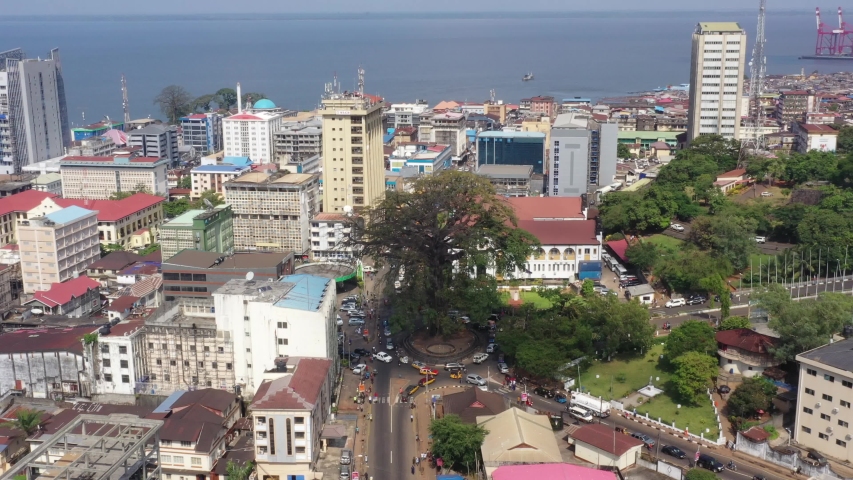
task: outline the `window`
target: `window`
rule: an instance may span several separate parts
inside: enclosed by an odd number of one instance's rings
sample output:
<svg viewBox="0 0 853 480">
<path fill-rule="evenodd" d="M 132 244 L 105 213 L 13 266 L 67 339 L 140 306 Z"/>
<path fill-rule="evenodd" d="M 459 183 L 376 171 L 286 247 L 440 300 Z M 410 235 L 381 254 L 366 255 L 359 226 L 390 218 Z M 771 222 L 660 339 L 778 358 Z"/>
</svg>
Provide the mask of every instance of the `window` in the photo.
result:
<svg viewBox="0 0 853 480">
<path fill-rule="evenodd" d="M 821 419 L 829 421 L 831 421 L 831 417 L 829 415 L 822 413 L 820 415 Z"/>
<path fill-rule="evenodd" d="M 278 345 L 288 345 L 288 339 L 283 339 L 279 338 L 278 341 Z"/>
<path fill-rule="evenodd" d="M 829 374 L 824 374 L 824 379 L 830 382 L 834 382 L 834 376 L 828 375 Z"/>
<path fill-rule="evenodd" d="M 807 374 L 812 376 L 816 376 L 817 372 L 815 370 L 811 369 L 807 369 Z"/>
<path fill-rule="evenodd" d="M 170 380 L 170 375 L 168 374 L 164 374 L 164 381 L 169 382 Z"/>
<path fill-rule="evenodd" d="M 189 361 L 184 361 L 183 364 L 184 367 L 189 367 Z"/>
<path fill-rule="evenodd" d="M 165 343 L 162 344 L 162 349 L 164 350 L 168 350 L 168 345 Z"/>
<path fill-rule="evenodd" d="M 289 417 L 286 421 L 286 432 L 285 436 L 286 444 L 287 455 L 293 455 L 292 448 L 292 444 L 290 440 L 292 433 L 291 419 Z"/>
<path fill-rule="evenodd" d="M 176 464 L 183 465 L 184 461 L 183 456 L 174 456 L 173 459 L 173 464 Z"/>
<path fill-rule="evenodd" d="M 842 407 L 851 408 L 851 404 L 849 401 L 841 400 L 840 399 L 840 403 Z"/>
<path fill-rule="evenodd" d="M 127 347 L 125 346 L 119 346 L 119 353 L 122 354 L 127 354 Z"/>
<path fill-rule="evenodd" d="M 849 426 L 848 421 L 838 420 L 838 425 L 843 427 L 848 428 Z"/>
<path fill-rule="evenodd" d="M 148 346 L 149 350 L 153 350 L 155 347 L 154 348 L 154 343 L 148 343 Z"/>
<path fill-rule="evenodd" d="M 295 438 L 298 439 L 304 439 L 305 437 L 305 432 L 295 432 Z"/>
<path fill-rule="evenodd" d="M 224 347 L 217 347 L 218 349 L 218 353 L 224 353 Z"/>
<path fill-rule="evenodd" d="M 842 447 L 846 447 L 846 442 L 839 439 L 836 439 L 836 444 Z"/>
<path fill-rule="evenodd" d="M 282 329 L 286 329 L 287 327 L 287 322 L 277 322 L 277 328 Z"/>
<path fill-rule="evenodd" d="M 304 417 L 295 417 L 294 419 L 294 423 L 298 425 L 304 425 Z"/>
<path fill-rule="evenodd" d="M 845 387 L 849 388 L 853 388 L 853 382 L 851 382 L 846 380 L 842 380 L 842 385 Z"/>
<path fill-rule="evenodd" d="M 275 429 L 274 420 L 271 418 L 269 422 L 269 431 L 270 438 L 269 440 L 270 452 L 273 456 L 276 454 L 275 439 Z"/>
<path fill-rule="evenodd" d="M 801 429 L 804 433 L 810 434 L 811 432 L 811 428 L 804 426 L 802 426 Z"/>
<path fill-rule="evenodd" d="M 217 369 L 218 364 L 216 363 L 218 362 L 212 362 L 211 366 L 212 366 L 213 369 Z"/>
<path fill-rule="evenodd" d="M 828 434 L 820 433 L 818 434 L 819 438 L 820 438 L 824 440 L 828 440 L 829 438 Z"/>
<path fill-rule="evenodd" d="M 191 457 L 191 465 L 195 467 L 201 467 L 201 458 L 197 457 Z"/>
<path fill-rule="evenodd" d="M 304 454 L 305 452 L 305 447 L 302 447 L 299 446 L 295 447 L 295 452 L 298 454 Z"/>
<path fill-rule="evenodd" d="M 805 388 L 805 393 L 811 395 L 815 395 L 815 391 L 814 390 L 809 388 Z"/>
<path fill-rule="evenodd" d="M 104 381 L 108 382 L 112 382 L 112 375 L 110 374 L 104 374 Z"/>
<path fill-rule="evenodd" d="M 177 365 L 176 360 L 170 360 L 170 364 L 171 366 L 175 366 Z"/>
<path fill-rule="evenodd" d="M 809 414 L 813 414 L 813 410 L 812 409 L 807 407 L 803 407 L 803 412 Z"/>
<path fill-rule="evenodd" d="M 161 453 L 160 457 L 161 463 L 171 463 L 172 461 L 172 459 L 171 455 L 162 455 Z M 166 444 L 166 441 L 164 441 L 160 443 Z"/>
<path fill-rule="evenodd" d="M 258 425 L 262 425 L 266 424 L 266 417 L 264 417 L 258 416 L 260 417 L 256 417 L 256 422 Z"/>
<path fill-rule="evenodd" d="M 130 383 L 129 376 L 129 375 L 121 375 L 122 383 Z"/>
<path fill-rule="evenodd" d="M 822 397 L 823 400 L 832 401 L 833 397 L 829 395 L 825 394 L 823 394 Z"/>
<path fill-rule="evenodd" d="M 128 361 L 126 360 L 120 360 L 120 367 L 123 368 L 128 368 Z"/>
<path fill-rule="evenodd" d="M 226 370 L 232 370 L 232 364 L 230 363 L 226 363 Z"/>
<path fill-rule="evenodd" d="M 181 441 L 181 447 L 189 447 L 191 446 L 191 442 L 189 441 Z"/>
<path fill-rule="evenodd" d="M 104 367 L 110 367 L 111 365 L 110 360 L 108 359 L 103 359 L 102 362 Z"/>
<path fill-rule="evenodd" d="M 201 361 L 199 362 L 198 363 L 198 367 L 203 369 L 204 367 L 204 363 L 205 362 Z"/>
</svg>

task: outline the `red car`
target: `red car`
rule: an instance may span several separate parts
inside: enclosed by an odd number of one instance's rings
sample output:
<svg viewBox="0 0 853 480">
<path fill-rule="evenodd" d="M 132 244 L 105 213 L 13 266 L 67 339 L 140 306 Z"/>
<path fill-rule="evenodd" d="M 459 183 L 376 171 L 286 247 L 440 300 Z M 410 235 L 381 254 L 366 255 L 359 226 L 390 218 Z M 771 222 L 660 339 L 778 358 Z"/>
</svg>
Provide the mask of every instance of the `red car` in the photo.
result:
<svg viewBox="0 0 853 480">
<path fill-rule="evenodd" d="M 435 376 L 439 375 L 439 371 L 436 369 L 431 368 L 427 367 L 422 367 L 420 370 L 420 374 L 423 375 L 428 375 Z"/>
</svg>

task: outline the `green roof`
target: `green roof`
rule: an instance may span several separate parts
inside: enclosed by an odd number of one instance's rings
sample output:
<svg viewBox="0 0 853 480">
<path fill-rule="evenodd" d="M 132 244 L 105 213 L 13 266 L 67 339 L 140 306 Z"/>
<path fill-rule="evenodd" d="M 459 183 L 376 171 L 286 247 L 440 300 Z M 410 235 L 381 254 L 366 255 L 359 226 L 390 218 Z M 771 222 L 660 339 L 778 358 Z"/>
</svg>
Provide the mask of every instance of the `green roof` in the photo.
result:
<svg viewBox="0 0 853 480">
<path fill-rule="evenodd" d="M 205 212 L 205 210 L 199 209 L 192 209 L 194 210 L 189 210 L 164 224 L 164 226 L 169 227 L 193 227 L 193 219 L 197 216 Z"/>
<path fill-rule="evenodd" d="M 644 140 L 666 140 L 675 141 L 680 132 L 656 131 L 618 131 L 618 139 L 628 139 L 633 140 L 637 139 Z"/>
<path fill-rule="evenodd" d="M 726 32 L 741 33 L 743 30 L 737 22 L 700 22 L 699 25 L 701 33 L 718 32 Z"/>
</svg>

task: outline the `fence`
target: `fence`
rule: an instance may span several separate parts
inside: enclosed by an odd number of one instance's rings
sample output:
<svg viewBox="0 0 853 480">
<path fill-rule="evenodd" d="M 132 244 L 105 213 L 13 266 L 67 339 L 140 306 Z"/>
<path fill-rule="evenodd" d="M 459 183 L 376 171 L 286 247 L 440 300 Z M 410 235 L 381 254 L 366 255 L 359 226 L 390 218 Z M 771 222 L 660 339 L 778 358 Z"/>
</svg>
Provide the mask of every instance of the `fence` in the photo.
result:
<svg viewBox="0 0 853 480">
<path fill-rule="evenodd" d="M 684 477 L 684 470 L 678 466 L 659 459 L 650 458 L 646 458 L 647 454 L 642 453 L 637 456 L 637 465 L 659 473 L 676 480 L 682 480 Z"/>
<path fill-rule="evenodd" d="M 718 426 L 718 438 L 714 439 L 704 438 L 704 431 L 697 435 L 690 433 L 689 430 L 678 429 L 675 420 L 670 424 L 664 423 L 661 418 L 654 420 L 647 414 L 639 416 L 636 412 L 636 408 L 632 411 L 625 410 L 623 404 L 619 402 L 611 401 L 611 405 L 612 409 L 623 412 L 623 416 L 627 418 L 633 418 L 654 427 L 665 431 L 671 434 L 676 434 L 695 443 L 707 443 L 715 445 L 725 445 L 726 441 L 718 411 L 715 404 L 710 389 L 706 392 L 713 407 Z"/>
<path fill-rule="evenodd" d="M 802 460 L 797 450 L 792 448 L 773 449 L 767 442 L 757 443 L 751 441 L 738 432 L 735 447 L 736 450 L 755 457 L 760 458 L 771 463 L 782 466 L 792 471 L 797 470 L 808 477 L 828 476 L 836 478 L 841 478 L 830 469 L 828 465 L 818 466 L 813 465 Z"/>
</svg>

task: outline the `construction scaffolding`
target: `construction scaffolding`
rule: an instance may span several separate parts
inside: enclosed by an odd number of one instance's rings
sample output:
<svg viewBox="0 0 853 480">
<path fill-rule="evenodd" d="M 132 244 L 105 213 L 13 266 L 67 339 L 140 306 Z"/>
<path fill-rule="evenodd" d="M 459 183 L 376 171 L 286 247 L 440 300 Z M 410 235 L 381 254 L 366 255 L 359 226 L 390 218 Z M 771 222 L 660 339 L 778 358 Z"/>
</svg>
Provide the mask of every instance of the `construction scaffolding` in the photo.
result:
<svg viewBox="0 0 853 480">
<path fill-rule="evenodd" d="M 160 420 L 142 419 L 132 415 L 115 414 L 106 416 L 98 415 L 81 415 L 58 431 L 2 475 L 0 480 L 11 480 L 17 475 L 25 474 L 28 480 L 158 480 L 162 477 L 159 462 L 159 431 L 163 424 Z M 62 451 L 62 456 L 54 463 L 47 463 L 48 452 Z"/>
</svg>

